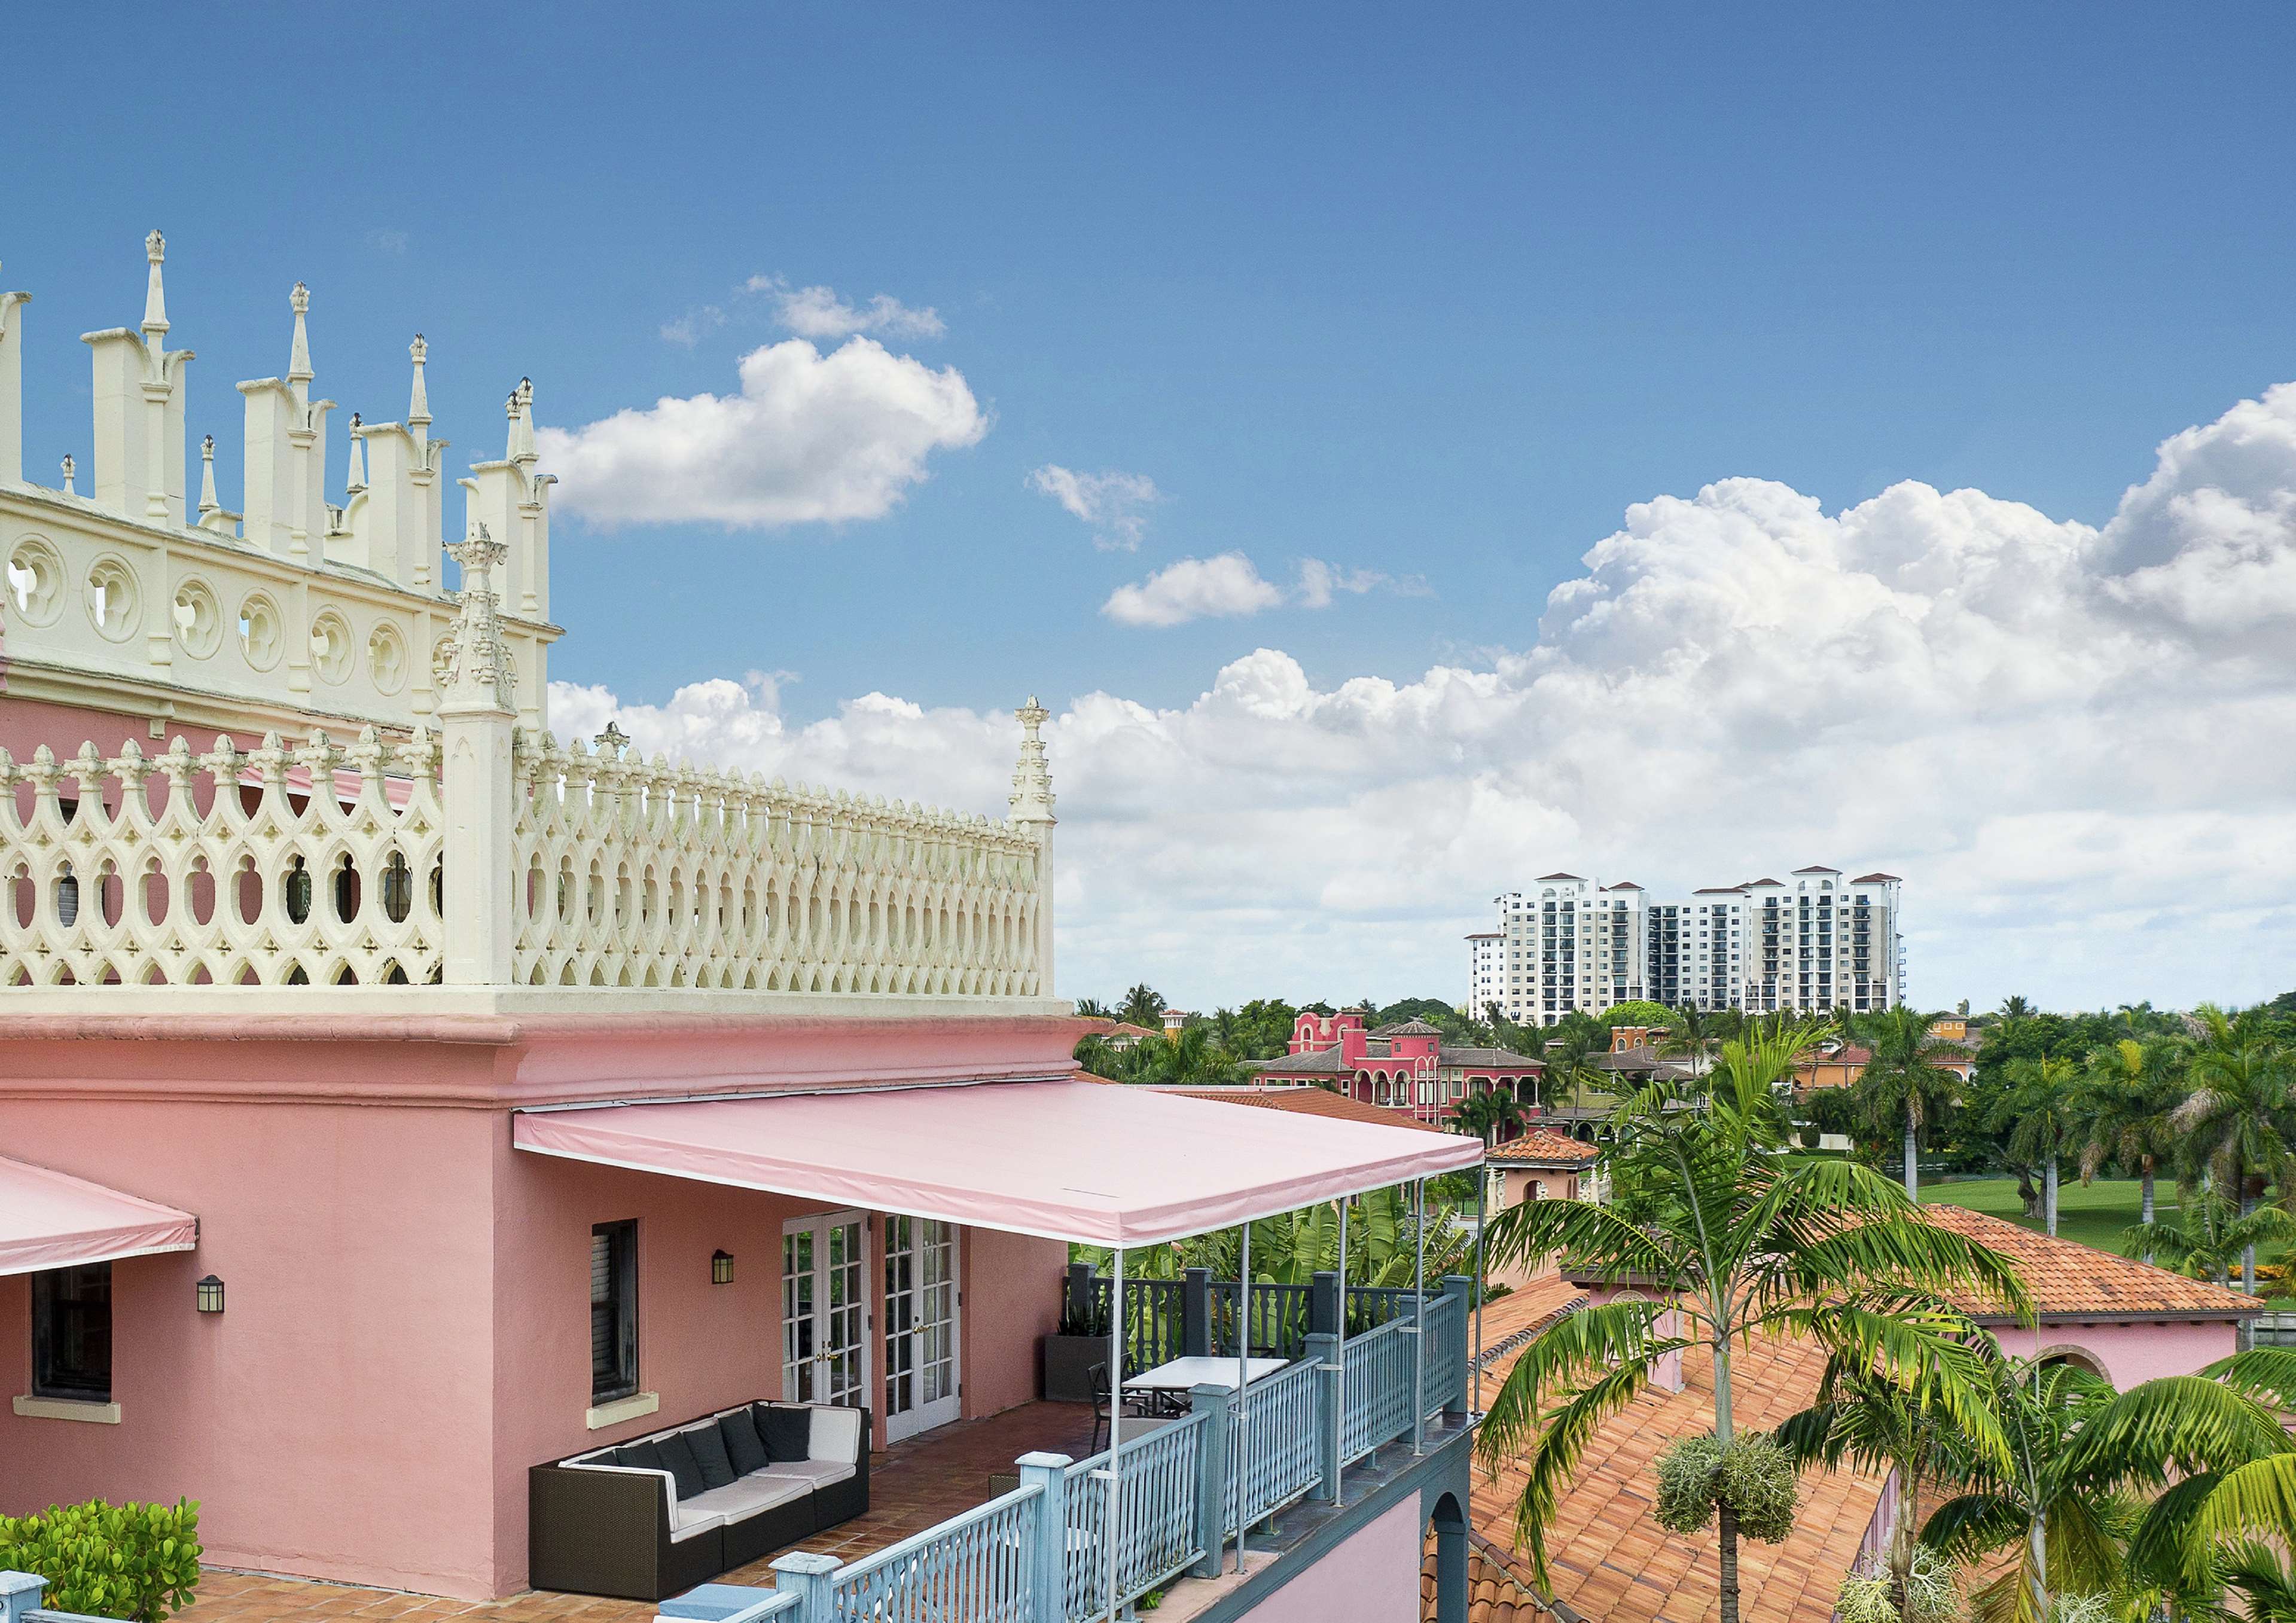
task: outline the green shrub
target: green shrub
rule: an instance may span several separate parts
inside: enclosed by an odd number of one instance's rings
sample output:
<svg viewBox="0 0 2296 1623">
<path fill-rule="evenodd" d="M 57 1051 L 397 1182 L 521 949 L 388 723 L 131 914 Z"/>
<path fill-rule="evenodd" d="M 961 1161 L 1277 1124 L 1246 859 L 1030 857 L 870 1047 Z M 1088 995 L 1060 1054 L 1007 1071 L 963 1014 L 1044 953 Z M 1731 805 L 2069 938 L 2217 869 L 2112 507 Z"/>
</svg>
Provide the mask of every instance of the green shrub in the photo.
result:
<svg viewBox="0 0 2296 1623">
<path fill-rule="evenodd" d="M 199 1580 L 198 1505 L 184 1499 L 172 1507 L 133 1503 L 117 1507 L 98 1500 L 21 1518 L 0 1517 L 0 1568 L 28 1572 L 48 1579 L 41 1608 L 145 1623 L 159 1623 L 190 1602 Z"/>
</svg>

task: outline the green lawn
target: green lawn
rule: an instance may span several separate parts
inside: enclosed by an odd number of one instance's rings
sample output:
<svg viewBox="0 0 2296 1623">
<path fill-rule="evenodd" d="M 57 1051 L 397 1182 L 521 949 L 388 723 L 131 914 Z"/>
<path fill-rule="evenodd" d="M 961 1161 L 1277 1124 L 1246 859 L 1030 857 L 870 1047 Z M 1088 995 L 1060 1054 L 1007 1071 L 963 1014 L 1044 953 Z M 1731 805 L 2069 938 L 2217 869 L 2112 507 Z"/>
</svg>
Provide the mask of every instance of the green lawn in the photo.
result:
<svg viewBox="0 0 2296 1623">
<path fill-rule="evenodd" d="M 2136 1179 L 2099 1179 L 2084 1187 L 2075 1177 L 2062 1181 L 2059 1193 L 2059 1236 L 2120 1255 L 2121 1231 L 2140 1220 L 2141 1186 Z M 2045 1226 L 2039 1217 L 2024 1218 L 2015 1177 L 2003 1176 L 1923 1184 L 1923 1201 L 1954 1204 L 2014 1222 L 2038 1231 Z M 2176 1211 L 2175 1183 L 2162 1179 L 2156 1188 L 2156 1214 L 2164 1220 Z"/>
</svg>

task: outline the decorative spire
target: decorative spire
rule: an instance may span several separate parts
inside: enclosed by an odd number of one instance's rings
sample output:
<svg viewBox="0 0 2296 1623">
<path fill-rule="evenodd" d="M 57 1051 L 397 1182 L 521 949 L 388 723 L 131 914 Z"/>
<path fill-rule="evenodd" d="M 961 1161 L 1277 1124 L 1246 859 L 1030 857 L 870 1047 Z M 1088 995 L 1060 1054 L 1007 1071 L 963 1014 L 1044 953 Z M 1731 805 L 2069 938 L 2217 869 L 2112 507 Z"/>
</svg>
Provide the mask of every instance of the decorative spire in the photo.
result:
<svg viewBox="0 0 2296 1623">
<path fill-rule="evenodd" d="M 346 496 L 365 489 L 367 484 L 364 457 L 361 414 L 354 411 L 349 421 L 350 452 L 346 489 Z"/>
<path fill-rule="evenodd" d="M 165 312 L 162 271 L 166 245 L 162 234 L 156 228 L 146 236 L 146 248 L 149 265 L 146 308 L 142 324 L 142 331 L 149 337 L 162 335 L 170 328 Z"/>
<path fill-rule="evenodd" d="M 61 466 L 63 480 L 63 493 L 69 495 L 77 495 L 74 486 L 75 460 L 69 453 L 62 458 Z"/>
<path fill-rule="evenodd" d="M 306 323 L 306 317 L 309 304 L 309 291 L 299 280 L 291 291 L 290 300 L 294 317 L 292 345 L 287 378 L 291 384 L 307 385 L 314 376 L 309 357 Z M 299 398 L 306 392 L 299 388 Z"/>
<path fill-rule="evenodd" d="M 216 490 L 214 469 L 215 442 L 212 433 L 203 436 L 201 448 L 202 465 L 201 494 L 197 510 L 202 525 L 221 510 Z"/>
<path fill-rule="evenodd" d="M 533 391 L 530 378 L 521 378 L 520 384 L 511 392 L 507 405 L 509 430 L 505 460 L 515 463 L 530 463 L 537 460 L 531 407 Z"/>
<path fill-rule="evenodd" d="M 422 334 L 417 333 L 410 345 L 409 353 L 413 367 L 413 379 L 406 422 L 419 443 L 427 443 L 427 427 L 432 420 L 428 405 L 424 367 L 427 360 L 427 342 Z"/>
<path fill-rule="evenodd" d="M 606 726 L 593 741 L 602 753 L 610 758 L 619 759 L 623 750 L 630 742 L 629 736 L 622 732 L 611 717 Z"/>
<path fill-rule="evenodd" d="M 1052 791 L 1045 745 L 1040 737 L 1040 729 L 1050 715 L 1033 694 L 1016 713 L 1023 730 L 1023 741 L 1012 782 L 1013 791 L 1008 802 L 1013 821 L 1051 824 L 1055 798 Z"/>
<path fill-rule="evenodd" d="M 492 539 L 483 523 L 473 535 L 447 547 L 448 553 L 462 567 L 462 589 L 456 595 L 460 611 L 446 652 L 441 709 L 510 710 L 512 707 L 513 672 L 498 615 L 497 599 L 491 588 L 491 571 L 506 558 L 507 546 Z"/>
</svg>

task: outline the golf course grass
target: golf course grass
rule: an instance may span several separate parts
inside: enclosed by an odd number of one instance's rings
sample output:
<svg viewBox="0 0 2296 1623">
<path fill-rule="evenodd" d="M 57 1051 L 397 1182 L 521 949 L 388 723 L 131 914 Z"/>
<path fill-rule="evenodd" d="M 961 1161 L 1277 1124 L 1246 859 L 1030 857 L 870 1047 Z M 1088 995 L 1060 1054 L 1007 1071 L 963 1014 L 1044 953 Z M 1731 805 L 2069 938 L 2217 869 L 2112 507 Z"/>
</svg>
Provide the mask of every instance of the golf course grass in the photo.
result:
<svg viewBox="0 0 2296 1623">
<path fill-rule="evenodd" d="M 2058 1236 L 2119 1255 L 2122 1252 L 2121 1232 L 2141 1219 L 2141 1184 L 2135 1179 L 2098 1179 L 2085 1187 L 2074 1177 L 2060 1183 Z M 1923 1202 L 1956 1205 L 2011 1221 L 2038 1232 L 2046 1227 L 2039 1217 L 2024 1217 L 2015 1177 L 1999 1176 L 1923 1184 L 1921 1193 Z M 2156 1215 L 2164 1221 L 2175 1214 L 2177 1191 L 2173 1181 L 2162 1180 L 2156 1187 Z"/>
</svg>

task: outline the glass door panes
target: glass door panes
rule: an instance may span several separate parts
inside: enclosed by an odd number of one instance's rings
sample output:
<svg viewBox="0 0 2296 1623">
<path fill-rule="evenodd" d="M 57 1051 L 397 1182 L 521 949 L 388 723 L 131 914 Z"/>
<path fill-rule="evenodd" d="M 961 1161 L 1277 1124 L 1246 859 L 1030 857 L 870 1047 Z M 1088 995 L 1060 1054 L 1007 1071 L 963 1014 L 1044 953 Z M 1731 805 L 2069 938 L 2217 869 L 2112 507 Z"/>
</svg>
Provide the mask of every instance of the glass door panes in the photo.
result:
<svg viewBox="0 0 2296 1623">
<path fill-rule="evenodd" d="M 865 1266 L 865 1219 L 857 1212 L 793 1220 L 784 1225 L 781 1280 L 784 1400 L 861 1406 L 866 1402 L 867 1299 Z"/>
<path fill-rule="evenodd" d="M 960 1409 L 959 1328 L 956 1227 L 949 1223 L 890 1215 L 886 1219 L 885 1271 L 884 1409 L 889 1439 L 910 1435 L 958 1418 Z"/>
</svg>

